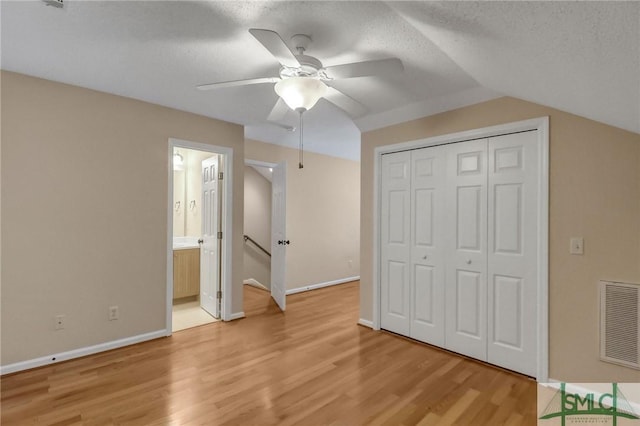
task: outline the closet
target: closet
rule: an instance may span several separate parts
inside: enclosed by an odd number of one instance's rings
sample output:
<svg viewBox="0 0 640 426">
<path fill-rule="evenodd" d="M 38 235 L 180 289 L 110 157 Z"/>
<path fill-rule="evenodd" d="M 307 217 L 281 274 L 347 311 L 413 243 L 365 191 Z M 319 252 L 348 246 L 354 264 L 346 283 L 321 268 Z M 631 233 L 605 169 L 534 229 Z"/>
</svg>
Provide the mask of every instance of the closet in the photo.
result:
<svg viewBox="0 0 640 426">
<path fill-rule="evenodd" d="M 380 171 L 380 328 L 532 376 L 536 376 L 537 358 L 537 317 L 539 260 L 539 165 L 537 135 L 535 130 L 481 139 L 383 154 Z"/>
</svg>

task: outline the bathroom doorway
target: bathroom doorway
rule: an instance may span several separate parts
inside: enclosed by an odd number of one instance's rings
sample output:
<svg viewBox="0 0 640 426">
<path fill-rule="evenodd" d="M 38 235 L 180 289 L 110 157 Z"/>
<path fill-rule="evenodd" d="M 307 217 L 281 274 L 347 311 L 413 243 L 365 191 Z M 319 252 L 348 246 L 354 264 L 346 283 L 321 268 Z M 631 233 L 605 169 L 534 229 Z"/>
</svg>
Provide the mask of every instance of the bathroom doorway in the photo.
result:
<svg viewBox="0 0 640 426">
<path fill-rule="evenodd" d="M 230 284 L 227 271 L 231 256 L 230 245 L 224 237 L 232 235 L 229 229 L 231 210 L 230 191 L 231 181 L 230 165 L 231 157 L 230 149 L 171 139 L 169 149 L 171 161 L 169 184 L 170 215 L 168 236 L 167 281 L 167 334 L 224 319 L 230 300 Z"/>
</svg>

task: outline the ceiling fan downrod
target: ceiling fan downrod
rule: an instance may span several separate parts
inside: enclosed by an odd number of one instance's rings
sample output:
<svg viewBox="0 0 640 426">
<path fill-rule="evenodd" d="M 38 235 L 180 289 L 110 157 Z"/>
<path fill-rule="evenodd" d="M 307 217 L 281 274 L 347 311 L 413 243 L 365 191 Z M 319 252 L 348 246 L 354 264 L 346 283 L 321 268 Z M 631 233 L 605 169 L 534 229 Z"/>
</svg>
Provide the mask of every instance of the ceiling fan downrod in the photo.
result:
<svg viewBox="0 0 640 426">
<path fill-rule="evenodd" d="M 298 108 L 299 116 L 299 132 L 300 130 L 299 137 L 299 169 L 303 169 L 303 112 L 306 111 L 302 108 Z"/>
</svg>

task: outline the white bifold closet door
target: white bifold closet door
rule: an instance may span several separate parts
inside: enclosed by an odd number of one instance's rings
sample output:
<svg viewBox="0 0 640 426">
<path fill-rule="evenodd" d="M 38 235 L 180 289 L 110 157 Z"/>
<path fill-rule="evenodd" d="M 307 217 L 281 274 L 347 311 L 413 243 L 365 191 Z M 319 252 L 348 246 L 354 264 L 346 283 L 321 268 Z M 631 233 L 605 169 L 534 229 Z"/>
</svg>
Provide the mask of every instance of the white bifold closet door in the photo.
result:
<svg viewBox="0 0 640 426">
<path fill-rule="evenodd" d="M 383 260 L 381 266 L 381 328 L 440 346 L 444 345 L 444 265 L 446 236 L 444 227 L 445 211 L 444 187 L 446 167 L 443 146 L 402 152 L 382 156 L 382 173 L 381 256 Z"/>
<path fill-rule="evenodd" d="M 537 364 L 538 300 L 537 287 L 540 261 L 538 251 L 540 229 L 539 220 L 539 195 L 538 185 L 540 157 L 538 153 L 537 132 L 531 131 L 490 138 L 488 146 L 489 169 L 488 178 L 488 284 L 488 339 L 487 358 L 489 362 L 535 377 Z"/>
<path fill-rule="evenodd" d="M 487 361 L 487 292 L 486 288 L 487 266 L 487 139 L 448 145 L 447 154 L 447 217 L 445 225 L 449 239 L 446 254 L 446 348 L 482 360 Z"/>
<path fill-rule="evenodd" d="M 446 238 L 444 223 L 446 215 L 445 206 L 445 179 L 446 167 L 443 147 L 432 147 L 434 148 L 416 150 L 411 152 L 411 240 L 410 274 L 411 304 L 411 337 L 443 347 L 445 340 L 444 319 L 445 248 Z"/>
<path fill-rule="evenodd" d="M 411 311 L 410 276 L 410 211 L 411 202 L 410 185 L 410 175 L 411 151 L 382 156 L 382 177 L 381 188 L 383 195 L 381 201 L 382 216 L 381 235 L 381 256 L 383 260 L 381 266 L 381 279 L 382 283 L 380 299 L 381 305 L 381 322 L 382 328 L 404 335 L 410 336 Z"/>
<path fill-rule="evenodd" d="M 380 230 L 381 253 L 380 296 L 381 328 L 533 376 L 536 372 L 538 231 L 537 156 L 536 132 L 521 133 L 382 155 Z"/>
</svg>

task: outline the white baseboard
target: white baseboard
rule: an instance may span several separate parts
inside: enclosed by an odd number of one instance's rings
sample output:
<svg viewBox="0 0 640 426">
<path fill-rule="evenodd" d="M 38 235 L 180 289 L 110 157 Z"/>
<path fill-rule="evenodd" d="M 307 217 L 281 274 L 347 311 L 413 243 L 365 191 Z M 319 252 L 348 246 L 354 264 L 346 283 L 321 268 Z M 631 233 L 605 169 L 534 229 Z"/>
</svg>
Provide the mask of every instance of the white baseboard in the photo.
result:
<svg viewBox="0 0 640 426">
<path fill-rule="evenodd" d="M 243 281 L 243 284 L 258 288 L 262 290 L 269 291 L 269 288 L 268 288 L 258 281 L 252 278 L 250 278 Z"/>
<path fill-rule="evenodd" d="M 286 290 L 286 295 L 289 295 L 298 293 L 317 289 L 330 286 L 341 284 L 353 281 L 359 280 L 360 278 L 358 275 L 353 277 L 349 277 L 332 281 L 324 282 L 307 286 L 300 287 Z"/>
<path fill-rule="evenodd" d="M 231 314 L 228 319 L 228 321 L 232 321 L 238 319 L 244 318 L 245 317 L 245 313 L 242 311 L 238 312 L 236 312 Z"/>
<path fill-rule="evenodd" d="M 163 329 L 152 332 L 90 346 L 59 353 L 6 365 L 0 367 L 0 375 L 7 374 L 48 365 L 90 355 L 139 343 L 167 336 L 167 331 Z"/>
<path fill-rule="evenodd" d="M 373 322 L 369 320 L 366 320 L 362 318 L 361 317 L 358 321 L 358 324 L 373 329 Z"/>
</svg>

